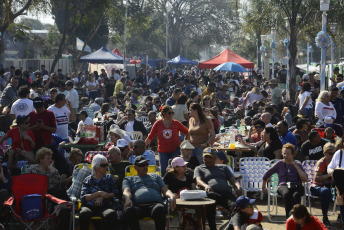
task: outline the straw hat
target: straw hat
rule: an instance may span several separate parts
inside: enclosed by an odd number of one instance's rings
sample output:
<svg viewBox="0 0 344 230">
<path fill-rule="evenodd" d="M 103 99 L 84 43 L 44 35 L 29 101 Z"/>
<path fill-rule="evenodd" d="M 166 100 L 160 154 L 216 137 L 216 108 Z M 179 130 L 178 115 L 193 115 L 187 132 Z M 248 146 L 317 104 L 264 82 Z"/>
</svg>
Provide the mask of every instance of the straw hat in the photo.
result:
<svg viewBox="0 0 344 230">
<path fill-rule="evenodd" d="M 180 148 L 183 149 L 195 149 L 195 147 L 187 140 L 183 141 L 180 145 Z"/>
</svg>

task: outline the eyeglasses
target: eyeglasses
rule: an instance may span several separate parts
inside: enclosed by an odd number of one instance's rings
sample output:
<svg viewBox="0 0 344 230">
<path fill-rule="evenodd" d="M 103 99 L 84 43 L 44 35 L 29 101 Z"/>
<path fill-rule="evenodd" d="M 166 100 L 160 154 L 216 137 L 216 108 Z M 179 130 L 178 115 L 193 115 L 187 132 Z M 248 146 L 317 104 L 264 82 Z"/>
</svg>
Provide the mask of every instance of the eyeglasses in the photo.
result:
<svg viewBox="0 0 344 230">
<path fill-rule="evenodd" d="M 173 113 L 175 112 L 171 111 L 167 113 L 170 115 L 175 114 Z"/>
<path fill-rule="evenodd" d="M 144 163 L 140 164 L 138 164 L 135 166 L 142 167 L 148 167 L 148 163 Z"/>
<path fill-rule="evenodd" d="M 108 167 L 108 164 L 106 163 L 101 164 L 99 165 L 104 168 Z"/>
</svg>

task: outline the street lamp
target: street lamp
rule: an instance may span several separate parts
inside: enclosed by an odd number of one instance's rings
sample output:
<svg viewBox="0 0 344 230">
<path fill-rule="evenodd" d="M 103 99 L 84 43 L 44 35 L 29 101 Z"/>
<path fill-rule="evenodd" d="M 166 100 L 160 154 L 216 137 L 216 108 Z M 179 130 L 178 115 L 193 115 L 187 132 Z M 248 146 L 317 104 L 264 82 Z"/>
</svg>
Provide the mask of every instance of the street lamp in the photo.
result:
<svg viewBox="0 0 344 230">
<path fill-rule="evenodd" d="M 275 43 L 276 30 L 277 30 L 276 28 L 272 28 L 271 30 L 271 34 L 272 40 L 270 45 L 271 51 L 272 55 L 271 53 L 272 65 L 272 78 L 276 77 L 275 76 L 274 71 L 275 55 L 276 41 Z"/>
<path fill-rule="evenodd" d="M 129 2 L 127 0 L 123 0 L 123 4 L 125 7 L 125 17 L 124 34 L 124 56 L 123 63 L 124 67 L 123 68 L 125 72 L 126 70 L 126 63 L 127 65 L 126 60 L 127 54 L 126 49 L 127 41 L 126 43 L 127 37 L 127 15 Z"/>
<path fill-rule="evenodd" d="M 330 71 L 331 75 L 330 75 L 333 80 L 334 77 L 334 72 L 333 74 L 334 64 L 334 59 L 335 45 L 334 43 L 335 39 L 335 35 L 336 31 L 337 23 L 330 23 L 330 29 L 332 33 L 333 37 L 331 45 L 331 69 Z M 329 85 L 334 83 L 329 79 Z M 332 82 L 331 84 L 330 81 Z"/>
<path fill-rule="evenodd" d="M 329 10 L 330 0 L 320 0 L 320 11 L 322 11 L 322 32 L 326 34 L 326 22 L 327 16 L 326 11 L 328 11 Z M 325 46 L 321 48 L 321 81 L 320 90 L 325 90 L 325 77 L 326 55 L 326 50 Z"/>
<path fill-rule="evenodd" d="M 262 76 L 264 76 L 264 58 L 266 47 L 265 48 L 264 44 L 266 37 L 266 35 L 261 35 L 261 42 L 262 44 L 260 48 L 261 56 L 261 64 L 262 72 Z"/>
<path fill-rule="evenodd" d="M 310 52 L 309 45 L 310 47 L 309 43 L 309 39 L 310 41 L 309 36 L 306 37 L 307 41 L 307 72 L 306 72 L 308 75 L 309 71 L 309 54 Z"/>
<path fill-rule="evenodd" d="M 287 70 L 286 87 L 286 100 L 289 100 L 290 98 L 289 88 L 290 78 L 289 61 L 290 57 L 289 48 L 289 40 L 287 37 L 284 41 L 284 46 L 286 47 L 287 57 Z"/>
</svg>

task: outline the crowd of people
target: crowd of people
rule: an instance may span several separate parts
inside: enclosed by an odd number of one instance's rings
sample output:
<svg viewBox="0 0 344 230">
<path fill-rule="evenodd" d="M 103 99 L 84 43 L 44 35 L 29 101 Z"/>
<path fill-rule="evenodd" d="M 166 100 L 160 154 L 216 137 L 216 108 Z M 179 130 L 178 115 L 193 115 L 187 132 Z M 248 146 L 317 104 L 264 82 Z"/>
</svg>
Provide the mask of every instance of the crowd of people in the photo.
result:
<svg viewBox="0 0 344 230">
<path fill-rule="evenodd" d="M 231 217 L 224 229 L 236 229 L 254 223 L 246 229 L 262 228 L 262 219 L 252 221 L 249 216 L 262 214 L 253 208 L 254 199 L 243 196 L 242 187 L 233 174 L 238 165 L 227 166 L 229 155 L 235 156 L 236 161 L 242 157 L 264 157 L 277 162 L 263 175 L 262 192 L 267 193 L 267 180 L 277 172 L 279 180 L 277 190 L 284 200 L 287 229 L 310 229 L 308 225 L 323 229 L 331 224 L 328 218 L 329 203 L 333 198 L 330 188 L 337 187 L 337 199 L 342 199 L 343 190 L 339 180 L 332 181 L 339 168 L 344 167 L 342 162 L 344 109 L 343 77 L 338 68 L 334 69 L 335 77 L 329 89 L 321 91 L 317 73 L 298 74 L 296 85 L 297 92 L 289 91 L 290 99 L 285 91 L 286 71 L 284 66 L 276 68 L 271 79 L 264 79 L 259 69 L 246 75 L 212 70 L 200 70 L 196 67 L 189 67 L 145 71 L 139 68 L 134 79 L 130 77 L 128 71 L 112 69 L 108 74 L 103 68 L 100 73 L 84 71 L 76 74 L 49 73 L 42 64 L 41 70 L 32 72 L 18 68 L 0 69 L 1 88 L 0 109 L 2 122 L 0 144 L 11 147 L 0 155 L 0 195 L 1 203 L 11 195 L 11 176 L 20 174 L 22 163 L 27 168 L 26 173 L 37 173 L 49 176 L 49 192 L 59 198 L 69 200 L 71 195 L 78 194 L 82 203 L 79 221 L 80 229 L 87 229 L 91 216 L 103 216 L 107 229 L 113 228 L 119 214 L 114 208 L 113 198 L 118 198 L 122 205 L 124 222 L 132 229 L 139 229 L 138 219 L 149 216 L 155 220 L 155 229 L 165 229 L 166 209 L 162 198 L 169 198 L 170 206 L 174 211 L 181 190 L 203 189 L 216 202 L 207 209 L 207 217 L 210 229 L 216 229 L 216 206 L 220 205 L 229 212 Z M 78 139 L 84 131 L 84 126 L 102 125 L 106 131 L 104 149 L 106 156 L 99 154 L 92 157 L 92 172 L 75 166 L 85 162 L 84 153 L 78 149 L 65 149 L 62 145 Z M 322 222 L 310 215 L 300 203 L 304 192 L 303 182 L 309 179 L 302 166 L 304 160 L 316 160 L 315 176 L 310 193 L 321 198 Z M 226 131 L 225 127 L 245 128 L 245 135 L 237 138 L 241 145 L 251 150 L 246 152 L 215 151 L 213 147 L 223 145 L 220 135 Z M 137 172 L 137 176 L 125 177 L 125 168 L 133 166 Z M 339 220 L 344 217 L 344 202 L 339 203 L 340 211 Z M 148 173 L 149 166 L 155 166 L 157 173 Z M 133 132 L 142 135 L 138 140 L 133 136 Z M 67 228 L 61 223 L 60 229 Z M 75 177 L 82 172 L 83 176 Z M 64 220 L 58 223 L 69 222 Z"/>
</svg>

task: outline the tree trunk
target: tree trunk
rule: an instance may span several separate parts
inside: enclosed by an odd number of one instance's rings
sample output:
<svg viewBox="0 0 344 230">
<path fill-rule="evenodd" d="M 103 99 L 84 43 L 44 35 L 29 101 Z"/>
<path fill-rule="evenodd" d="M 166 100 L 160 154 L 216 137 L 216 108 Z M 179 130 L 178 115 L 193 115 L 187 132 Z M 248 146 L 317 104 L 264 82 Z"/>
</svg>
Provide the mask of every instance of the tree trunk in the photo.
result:
<svg viewBox="0 0 344 230">
<path fill-rule="evenodd" d="M 293 29 L 291 29 L 290 40 L 289 47 L 290 57 L 289 62 L 290 72 L 289 87 L 291 100 L 294 100 L 296 95 L 296 70 L 297 48 L 297 31 L 296 31 Z"/>
<path fill-rule="evenodd" d="M 0 43 L 0 64 L 4 65 L 2 66 L 5 67 L 5 50 L 4 35 L 2 31 L 1 30 Z"/>
</svg>

